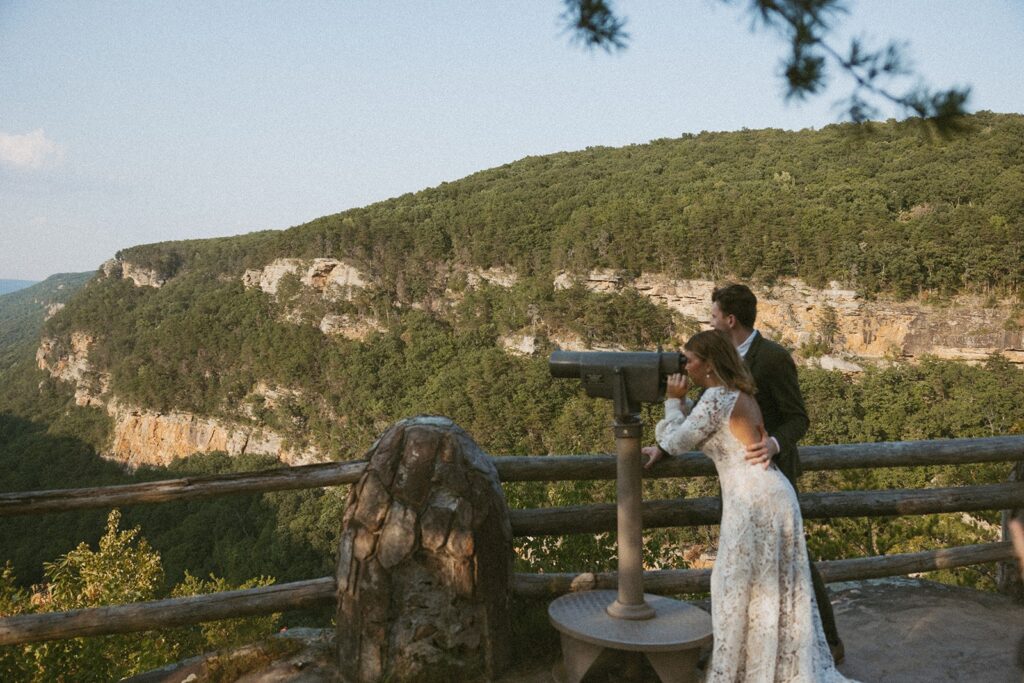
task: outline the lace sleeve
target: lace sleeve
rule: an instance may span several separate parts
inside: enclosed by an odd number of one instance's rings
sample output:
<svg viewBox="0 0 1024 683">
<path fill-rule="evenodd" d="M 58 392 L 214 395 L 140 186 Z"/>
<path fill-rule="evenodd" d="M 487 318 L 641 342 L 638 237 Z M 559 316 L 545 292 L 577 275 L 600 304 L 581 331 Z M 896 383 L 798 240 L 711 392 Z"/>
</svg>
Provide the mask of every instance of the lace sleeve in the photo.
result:
<svg viewBox="0 0 1024 683">
<path fill-rule="evenodd" d="M 725 399 L 726 395 L 716 387 L 706 391 L 689 415 L 684 414 L 679 399 L 672 399 L 665 401 L 665 417 L 656 425 L 655 432 L 656 441 L 666 452 L 676 455 L 692 450 L 700 445 L 718 429 L 729 407 Z"/>
</svg>

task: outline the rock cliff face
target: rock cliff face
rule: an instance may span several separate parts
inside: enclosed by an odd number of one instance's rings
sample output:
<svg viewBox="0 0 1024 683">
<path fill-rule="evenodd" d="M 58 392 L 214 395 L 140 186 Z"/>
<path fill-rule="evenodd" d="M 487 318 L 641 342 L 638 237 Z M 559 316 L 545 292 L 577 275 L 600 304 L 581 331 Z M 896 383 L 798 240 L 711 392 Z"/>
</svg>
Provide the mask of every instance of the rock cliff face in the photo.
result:
<svg viewBox="0 0 1024 683">
<path fill-rule="evenodd" d="M 283 464 L 298 465 L 324 461 L 323 456 L 314 450 L 296 451 L 284 446 L 283 438 L 273 431 L 181 412 L 160 413 L 113 402 L 106 407 L 114 420 L 114 435 L 110 450 L 103 455 L 133 468 L 143 465 L 166 466 L 175 458 L 186 457 L 199 453 L 221 451 L 233 456 L 245 454 L 262 454 L 276 456 Z"/>
<path fill-rule="evenodd" d="M 894 358 L 914 359 L 926 354 L 948 359 L 980 361 L 997 351 L 1012 362 L 1024 365 L 1024 313 L 1010 302 L 991 302 L 964 296 L 938 306 L 881 299 L 869 300 L 835 283 L 824 289 L 815 289 L 796 279 L 787 279 L 770 286 L 753 287 L 759 299 L 758 327 L 771 337 L 796 350 L 806 349 L 804 362 L 849 372 L 861 371 L 861 361 Z M 713 280 L 678 280 L 654 272 L 631 278 L 613 270 L 597 269 L 583 277 L 561 272 L 553 278 L 556 290 L 579 284 L 594 292 L 613 293 L 629 287 L 699 325 L 707 326 Z M 275 260 L 261 270 L 246 271 L 242 282 L 276 296 L 281 279 L 289 273 L 298 276 L 302 284 L 330 300 L 351 299 L 353 290 L 372 287 L 369 276 L 336 259 L 305 260 L 289 258 Z M 326 334 L 360 340 L 383 327 L 377 320 L 349 315 L 326 315 L 318 326 Z M 469 287 L 488 285 L 512 287 L 520 280 L 517 273 L 505 267 L 462 272 Z M 509 353 L 534 354 L 536 338 L 523 332 L 499 340 Z M 556 331 L 551 338 L 564 349 L 584 349 L 586 342 Z M 445 295 L 452 301 L 434 301 L 429 308 L 442 310 L 461 296 L 449 290 Z M 285 319 L 297 322 L 302 316 L 291 310 Z M 439 278 L 450 278 L 458 273 L 444 271 Z"/>
<path fill-rule="evenodd" d="M 927 354 L 949 359 L 980 361 L 996 351 L 1014 363 L 1024 365 L 1024 313 L 1019 305 L 962 297 L 937 307 L 919 303 L 867 299 L 837 286 L 817 290 L 795 279 L 753 289 L 759 298 L 758 328 L 797 351 L 798 360 L 826 368 L 858 373 L 865 362 L 896 357 L 913 360 Z M 248 405 L 242 405 L 236 421 L 179 413 L 162 413 L 120 403 L 109 392 L 110 375 L 89 360 L 89 350 L 96 340 L 88 334 L 77 331 L 65 339 L 43 338 L 36 355 L 37 365 L 55 378 L 74 385 L 76 404 L 103 407 L 114 419 L 114 439 L 107 456 L 130 465 L 165 465 L 173 459 L 199 452 L 224 451 L 233 455 L 260 453 L 276 455 L 287 464 L 323 461 L 326 456 L 311 449 L 298 451 L 285 446 L 284 436 L 259 427 L 259 418 Z M 632 278 L 613 271 L 597 270 L 583 277 L 562 273 L 554 279 L 555 288 L 566 288 L 578 283 L 595 292 L 615 293 L 629 287 L 700 326 L 706 326 L 714 282 L 707 280 L 677 280 L 658 273 Z M 336 259 L 277 259 L 262 269 L 246 271 L 242 282 L 277 297 L 282 278 L 289 274 L 330 302 L 351 298 L 355 290 L 373 286 L 366 275 Z M 349 314 L 327 314 L 318 322 L 322 334 L 361 340 L 384 327 L 378 320 Z M 509 269 L 488 269 L 462 273 L 468 286 L 514 286 L 520 278 Z M 124 262 L 113 260 L 103 266 L 108 277 L 129 277 L 138 286 L 160 286 L 162 281 Z M 536 337 L 525 330 L 498 341 L 510 353 L 529 355 L 537 352 Z M 277 400 L 287 400 L 289 389 L 256 385 L 251 396 L 270 410 Z M 566 331 L 548 331 L 552 341 L 567 349 L 585 349 L 586 341 Z M 431 303 L 432 310 L 443 310 L 461 295 L 451 291 L 444 300 Z M 282 319 L 297 322 L 302 320 L 301 311 L 288 309 Z M 438 277 L 451 277 L 457 273 L 447 272 Z"/>
<path fill-rule="evenodd" d="M 325 335 L 338 336 L 361 341 L 365 340 L 371 333 L 386 329 L 378 320 L 371 318 L 346 315 L 336 315 L 328 314 L 323 317 L 318 327 Z"/>
<path fill-rule="evenodd" d="M 314 449 L 299 450 L 285 446 L 284 438 L 273 431 L 246 424 L 179 412 L 162 413 L 120 403 L 109 394 L 110 375 L 94 368 L 88 356 L 89 349 L 96 340 L 83 332 L 73 332 L 68 344 L 58 339 L 44 338 L 36 354 L 37 365 L 54 378 L 74 385 L 76 405 L 104 408 L 113 419 L 113 440 L 104 456 L 133 468 L 143 465 L 165 466 L 176 458 L 217 451 L 226 452 L 230 455 L 255 454 L 274 455 L 285 464 L 296 465 L 325 461 L 325 456 Z M 260 385 L 255 393 L 263 391 L 265 403 L 271 406 L 280 393 Z"/>
<path fill-rule="evenodd" d="M 518 275 L 510 269 L 495 267 L 493 268 L 472 270 L 465 274 L 467 282 L 470 286 L 477 286 L 479 283 L 484 282 L 504 287 L 510 287 L 514 285 L 518 282 Z"/>
<path fill-rule="evenodd" d="M 108 373 L 98 371 L 89 360 L 88 355 L 89 348 L 95 341 L 94 337 L 82 332 L 73 332 L 69 340 L 50 338 L 43 338 L 36 354 L 36 361 L 39 368 L 47 372 L 54 378 L 75 385 L 75 403 L 80 406 L 103 406 L 105 403 L 102 397 L 108 390 L 110 378 Z"/>
<path fill-rule="evenodd" d="M 942 358 L 972 361 L 984 360 L 989 353 L 1000 352 L 1013 363 L 1024 364 L 1024 322 L 1021 311 L 1010 302 L 987 302 L 975 297 L 963 296 L 941 306 L 932 306 L 920 303 L 865 299 L 854 292 L 835 285 L 826 289 L 813 288 L 796 279 L 789 279 L 768 287 L 752 287 L 758 297 L 758 327 L 768 335 L 795 349 L 817 342 L 831 354 L 819 360 L 823 366 L 849 370 L 856 369 L 856 359 L 876 360 L 894 356 L 912 359 L 928 354 Z M 659 274 L 645 274 L 633 280 L 605 271 L 595 271 L 580 283 L 592 291 L 609 292 L 631 287 L 652 300 L 707 326 L 711 293 L 716 283 L 706 280 L 675 280 Z M 564 274 L 556 278 L 556 286 L 569 287 L 573 280 Z"/>
<path fill-rule="evenodd" d="M 166 284 L 166 279 L 154 270 L 143 268 L 132 263 L 118 258 L 107 260 L 101 267 L 101 271 L 105 277 L 114 278 L 121 278 L 131 280 L 137 288 L 145 286 L 158 288 Z"/>
<path fill-rule="evenodd" d="M 273 296 L 277 295 L 281 280 L 287 275 L 297 275 L 302 284 L 317 291 L 327 300 L 334 301 L 351 298 L 354 289 L 360 289 L 367 286 L 367 277 L 355 268 L 336 259 L 319 258 L 309 261 L 293 258 L 282 258 L 275 260 L 260 270 L 246 270 L 242 277 L 243 284 L 247 287 L 258 287 L 263 291 Z"/>
<path fill-rule="evenodd" d="M 367 287 L 368 278 L 357 269 L 336 259 L 321 258 L 309 260 L 293 258 L 281 258 L 273 261 L 262 269 L 246 270 L 242 277 L 245 288 L 257 287 L 277 300 L 282 279 L 289 275 L 297 276 L 301 286 L 314 292 L 328 302 L 351 301 L 356 291 Z M 343 337 L 356 340 L 364 340 L 370 333 L 383 329 L 379 322 L 371 318 L 359 318 L 348 315 L 326 314 L 320 320 L 318 327 L 326 335 Z M 288 308 L 281 318 L 287 322 L 300 323 L 304 317 L 301 311 L 284 302 Z"/>
</svg>

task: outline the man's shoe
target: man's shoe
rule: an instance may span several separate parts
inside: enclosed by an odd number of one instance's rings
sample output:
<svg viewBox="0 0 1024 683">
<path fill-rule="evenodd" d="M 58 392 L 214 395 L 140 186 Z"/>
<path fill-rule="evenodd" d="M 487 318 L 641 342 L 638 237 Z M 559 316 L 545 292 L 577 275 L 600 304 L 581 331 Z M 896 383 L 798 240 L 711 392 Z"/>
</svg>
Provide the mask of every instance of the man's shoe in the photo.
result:
<svg viewBox="0 0 1024 683">
<path fill-rule="evenodd" d="M 835 643 L 830 643 L 829 648 L 835 664 L 838 665 L 845 659 L 845 648 L 842 640 L 839 640 Z"/>
</svg>

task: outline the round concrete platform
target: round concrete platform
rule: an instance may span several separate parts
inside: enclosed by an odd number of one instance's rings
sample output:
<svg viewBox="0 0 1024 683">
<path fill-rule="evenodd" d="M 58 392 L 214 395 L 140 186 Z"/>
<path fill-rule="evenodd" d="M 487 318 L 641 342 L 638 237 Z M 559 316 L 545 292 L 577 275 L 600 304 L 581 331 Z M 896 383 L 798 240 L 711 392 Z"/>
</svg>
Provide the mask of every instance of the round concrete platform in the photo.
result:
<svg viewBox="0 0 1024 683">
<path fill-rule="evenodd" d="M 685 602 L 650 594 L 644 594 L 645 601 L 655 610 L 655 618 L 643 620 L 632 620 L 613 618 L 606 611 L 606 607 L 616 599 L 617 593 L 611 590 L 597 590 L 568 594 L 557 599 L 550 604 L 548 612 L 551 623 L 560 632 L 593 645 L 629 651 L 662 652 L 701 647 L 710 641 L 712 636 L 711 617 L 706 611 Z"/>
<path fill-rule="evenodd" d="M 560 632 L 562 649 L 562 666 L 556 666 L 552 672 L 556 679 L 568 683 L 580 683 L 602 654 L 612 651 L 643 653 L 636 656 L 646 657 L 663 683 L 690 683 L 697 680 L 696 666 L 701 647 L 712 639 L 711 617 L 708 613 L 689 603 L 644 593 L 644 600 L 654 612 L 655 617 L 647 619 L 624 619 L 611 616 L 606 609 L 618 598 L 618 593 L 609 589 L 568 594 L 557 599 L 549 605 L 548 613 L 551 624 Z"/>
</svg>

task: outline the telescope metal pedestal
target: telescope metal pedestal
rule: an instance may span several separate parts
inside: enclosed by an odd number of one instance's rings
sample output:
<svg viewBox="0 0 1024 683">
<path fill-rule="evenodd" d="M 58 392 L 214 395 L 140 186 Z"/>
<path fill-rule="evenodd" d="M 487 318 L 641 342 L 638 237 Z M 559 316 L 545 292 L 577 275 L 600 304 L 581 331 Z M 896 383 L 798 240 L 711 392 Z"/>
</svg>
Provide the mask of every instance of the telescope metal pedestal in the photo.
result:
<svg viewBox="0 0 1024 683">
<path fill-rule="evenodd" d="M 548 610 L 550 622 L 560 632 L 566 683 L 579 683 L 605 649 L 644 653 L 663 683 L 686 683 L 697 680 L 696 666 L 701 647 L 711 642 L 712 635 L 711 616 L 699 608 L 684 602 L 649 594 L 643 595 L 645 602 L 657 612 L 655 618 L 640 620 L 623 619 L 610 616 L 605 609 L 616 595 L 615 591 L 597 590 L 565 595 L 552 602 Z"/>
<path fill-rule="evenodd" d="M 618 576 L 617 598 L 606 607 L 609 615 L 616 618 L 628 620 L 645 620 L 655 617 L 655 611 L 645 600 L 643 585 L 642 516 L 641 512 L 642 490 L 641 440 L 642 424 L 634 415 L 629 418 L 617 417 L 613 425 L 617 452 L 616 471 Z"/>
<path fill-rule="evenodd" d="M 614 427 L 617 457 L 616 477 L 617 515 L 618 591 L 591 591 L 566 595 L 551 602 L 548 618 L 561 635 L 566 681 L 579 683 L 605 650 L 644 653 L 663 683 L 685 683 L 696 680 L 696 666 L 701 646 L 712 638 L 711 617 L 698 608 L 683 602 L 643 593 L 643 546 L 641 436 L 640 403 L 661 400 L 664 387 L 660 379 L 681 370 L 680 354 L 666 354 L 660 351 L 656 354 L 582 353 L 570 354 L 556 350 L 550 361 L 552 375 L 558 377 L 580 376 L 588 395 L 614 399 Z"/>
</svg>

